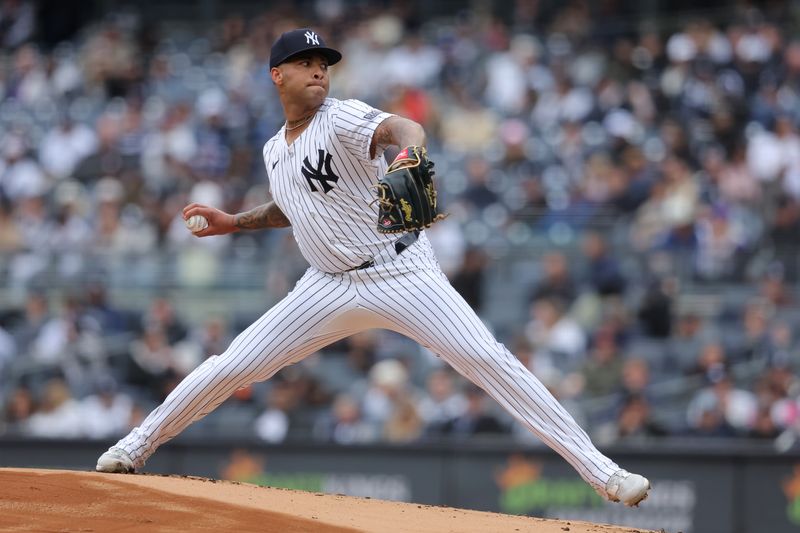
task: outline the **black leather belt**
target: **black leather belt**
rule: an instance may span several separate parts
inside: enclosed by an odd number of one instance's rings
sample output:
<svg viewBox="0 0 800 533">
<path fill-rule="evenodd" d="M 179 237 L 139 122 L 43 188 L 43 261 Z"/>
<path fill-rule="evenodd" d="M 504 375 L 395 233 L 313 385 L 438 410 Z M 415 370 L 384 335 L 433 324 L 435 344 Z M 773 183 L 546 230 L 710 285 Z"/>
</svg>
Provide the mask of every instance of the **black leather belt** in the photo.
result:
<svg viewBox="0 0 800 533">
<path fill-rule="evenodd" d="M 420 232 L 418 230 L 407 234 L 394 242 L 394 247 L 397 257 L 405 250 L 418 240 Z M 375 258 L 368 260 L 356 267 L 352 268 L 346 271 L 361 270 L 375 266 Z"/>
</svg>

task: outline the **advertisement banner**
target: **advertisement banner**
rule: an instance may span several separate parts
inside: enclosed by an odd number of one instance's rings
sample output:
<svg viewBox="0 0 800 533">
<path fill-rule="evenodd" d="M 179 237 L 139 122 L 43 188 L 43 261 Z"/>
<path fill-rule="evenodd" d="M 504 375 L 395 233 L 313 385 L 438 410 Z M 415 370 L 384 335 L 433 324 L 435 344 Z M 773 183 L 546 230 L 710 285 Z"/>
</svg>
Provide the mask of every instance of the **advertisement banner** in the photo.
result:
<svg viewBox="0 0 800 533">
<path fill-rule="evenodd" d="M 203 450 L 193 454 L 193 462 L 206 465 L 199 475 L 251 483 L 267 486 L 397 501 L 436 504 L 444 503 L 443 481 L 446 477 L 443 472 L 444 464 L 440 456 L 433 454 L 411 454 L 386 451 L 363 449 L 356 453 L 326 453 L 323 448 L 319 451 L 296 451 L 286 448 L 251 449 L 237 448 L 220 455 L 219 450 Z"/>
<path fill-rule="evenodd" d="M 553 518 L 590 521 L 672 533 L 786 533 L 800 531 L 800 453 L 779 455 L 758 452 L 717 453 L 668 450 L 631 454 L 608 452 L 629 469 L 649 476 L 655 489 L 638 510 L 606 502 L 560 457 L 545 449 L 530 450 L 481 448 L 463 444 L 453 448 L 443 446 L 389 447 L 345 447 L 305 444 L 276 446 L 199 442 L 179 439 L 159 449 L 146 465 L 145 472 L 199 476 L 317 492 Z M 86 441 L 46 441 L 0 440 L 0 467 L 15 467 L 93 470 L 96 458 L 109 444 Z"/>
<path fill-rule="evenodd" d="M 725 461 L 625 461 L 626 466 L 647 475 L 656 489 L 639 508 L 633 509 L 605 501 L 560 458 L 551 454 L 510 453 L 503 455 L 465 456 L 457 458 L 452 474 L 456 475 L 454 505 L 461 507 L 548 518 L 569 519 L 621 525 L 639 528 L 687 533 L 730 533 L 735 530 L 733 522 L 734 481 L 731 466 Z"/>
<path fill-rule="evenodd" d="M 746 463 L 741 480 L 743 495 L 742 501 L 749 512 L 745 513 L 743 517 L 746 532 L 797 533 L 800 529 L 800 460 L 781 461 L 761 459 Z"/>
</svg>

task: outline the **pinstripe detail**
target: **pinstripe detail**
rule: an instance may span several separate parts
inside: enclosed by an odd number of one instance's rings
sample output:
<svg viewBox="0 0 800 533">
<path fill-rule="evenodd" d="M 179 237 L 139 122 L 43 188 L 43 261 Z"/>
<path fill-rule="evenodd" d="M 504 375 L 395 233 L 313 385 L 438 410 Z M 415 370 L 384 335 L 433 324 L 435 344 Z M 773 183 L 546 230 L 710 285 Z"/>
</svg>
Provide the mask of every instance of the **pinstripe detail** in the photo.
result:
<svg viewBox="0 0 800 533">
<path fill-rule="evenodd" d="M 162 444 L 215 408 L 236 390 L 255 382 L 267 379 L 284 366 L 298 361 L 324 346 L 356 332 L 352 331 L 327 332 L 321 335 L 317 334 L 327 322 L 351 308 L 356 294 L 349 279 L 332 276 L 310 269 L 290 294 L 237 337 L 223 355 L 211 357 L 191 373 L 173 390 L 161 406 L 156 409 L 118 445 L 127 451 L 139 465 Z"/>
<path fill-rule="evenodd" d="M 225 353 L 208 360 L 189 375 L 143 423 L 117 445 L 129 452 L 138 466 L 162 444 L 182 431 L 185 427 L 209 413 L 238 388 L 269 378 L 282 367 L 297 361 L 328 344 L 358 331 L 352 330 L 316 334 L 325 322 L 356 306 L 369 310 L 384 320 L 386 328 L 400 332 L 430 349 L 483 389 L 573 466 L 587 482 L 601 491 L 618 466 L 595 448 L 586 434 L 543 386 L 502 344 L 498 343 L 473 311 L 455 291 L 438 268 L 424 235 L 394 262 L 352 273 L 333 275 L 309 269 L 291 293 L 236 338 Z M 425 321 L 422 316 L 439 319 Z"/>
<path fill-rule="evenodd" d="M 391 114 L 373 112 L 373 108 L 356 100 L 341 101 L 328 98 L 307 127 L 290 146 L 286 144 L 284 128 L 264 145 L 263 154 L 273 198 L 289 220 L 301 251 L 312 266 L 324 272 L 341 272 L 357 266 L 376 255 L 393 242 L 393 236 L 379 233 L 376 228 L 377 208 L 372 188 L 388 166 L 382 157 L 369 160 L 369 148 L 374 129 Z M 319 149 L 332 156 L 331 167 L 340 179 L 328 193 L 312 191 L 301 171 L 305 157 L 313 164 L 318 160 Z"/>
<path fill-rule="evenodd" d="M 598 451 L 585 433 L 542 384 L 502 345 L 495 340 L 474 312 L 446 281 L 439 270 L 424 269 L 412 274 L 397 269 L 399 261 L 367 273 L 359 273 L 362 283 L 357 284 L 357 290 L 366 292 L 361 304 L 393 322 L 393 329 L 411 338 L 439 355 L 463 375 L 482 388 L 542 440 L 561 455 L 594 487 L 603 489 L 610 476 L 620 468 Z M 388 292 L 393 305 L 381 307 L 369 303 L 385 301 Z M 441 322 L 421 320 L 419 316 L 440 318 Z M 414 290 L 407 290 L 412 283 Z"/>
</svg>

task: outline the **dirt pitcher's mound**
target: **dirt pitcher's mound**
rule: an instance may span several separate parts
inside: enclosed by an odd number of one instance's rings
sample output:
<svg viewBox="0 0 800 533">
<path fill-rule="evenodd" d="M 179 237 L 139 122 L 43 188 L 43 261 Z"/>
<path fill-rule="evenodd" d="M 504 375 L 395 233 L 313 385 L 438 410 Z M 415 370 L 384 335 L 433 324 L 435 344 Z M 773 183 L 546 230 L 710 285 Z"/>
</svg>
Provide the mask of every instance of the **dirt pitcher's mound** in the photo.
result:
<svg viewBox="0 0 800 533">
<path fill-rule="evenodd" d="M 114 475 L 89 472 L 19 469 L 0 469 L 0 531 L 117 532 L 193 532 L 202 531 L 343 533 L 348 532 L 420 532 L 470 532 L 603 533 L 633 533 L 639 530 L 571 521 L 567 522 L 440 507 L 268 488 L 239 483 L 173 476 L 139 475 Z"/>
</svg>

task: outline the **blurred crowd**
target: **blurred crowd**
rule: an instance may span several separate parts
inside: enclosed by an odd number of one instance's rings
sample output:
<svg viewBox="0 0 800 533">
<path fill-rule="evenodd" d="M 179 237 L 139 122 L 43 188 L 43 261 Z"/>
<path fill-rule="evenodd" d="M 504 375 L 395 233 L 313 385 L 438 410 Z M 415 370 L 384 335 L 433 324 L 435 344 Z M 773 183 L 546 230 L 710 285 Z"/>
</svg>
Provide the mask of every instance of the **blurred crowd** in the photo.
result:
<svg viewBox="0 0 800 533">
<path fill-rule="evenodd" d="M 28 0 L 0 2 L 0 435 L 105 438 L 127 432 L 202 360 L 223 351 L 235 335 L 288 290 L 305 267 L 288 230 L 193 239 L 178 216 L 185 203 L 197 201 L 235 212 L 269 200 L 260 147 L 284 122 L 268 69 L 269 46 L 282 31 L 312 23 L 345 58 L 331 70 L 333 97 L 358 99 L 413 119 L 425 126 L 448 219 L 428 230 L 444 271 L 471 306 L 601 444 L 645 441 L 666 436 L 771 439 L 791 444 L 800 432 L 799 311 L 795 291 L 800 265 L 794 239 L 800 230 L 800 43 L 794 36 L 798 21 L 790 2 L 773 4 L 768 12 L 738 4 L 714 21 L 684 17 L 672 27 L 645 21 L 618 28 L 584 0 L 539 10 L 548 3 L 516 1 L 509 16 L 466 10 L 423 22 L 403 2 L 367 3 L 317 2 L 311 11 L 269 7 L 257 17 L 229 16 L 204 31 L 191 26 L 160 30 L 131 12 L 86 24 L 74 37 L 49 48 L 41 43 Z M 242 435 L 274 442 L 297 439 L 344 443 L 403 442 L 481 435 L 532 442 L 532 437 L 484 394 L 414 343 L 388 332 L 371 331 L 346 339 L 285 370 L 269 381 L 240 390 L 222 407 L 186 431 L 200 435 Z M 226 312 L 204 312 L 202 301 L 234 293 Z M 185 294 L 200 294 L 187 306 Z"/>
</svg>

